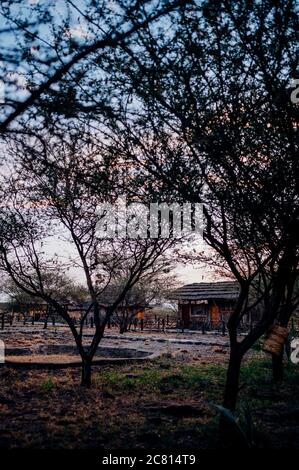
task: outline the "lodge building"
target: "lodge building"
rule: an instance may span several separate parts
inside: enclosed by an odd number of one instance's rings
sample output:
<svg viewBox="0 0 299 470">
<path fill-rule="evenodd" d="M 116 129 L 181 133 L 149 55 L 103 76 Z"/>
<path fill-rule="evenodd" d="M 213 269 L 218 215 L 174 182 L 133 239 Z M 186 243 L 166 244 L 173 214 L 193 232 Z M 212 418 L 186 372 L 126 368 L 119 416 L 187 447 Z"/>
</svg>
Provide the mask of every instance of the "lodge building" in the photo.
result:
<svg viewBox="0 0 299 470">
<path fill-rule="evenodd" d="M 181 325 L 185 328 L 197 329 L 203 324 L 207 324 L 211 327 L 217 327 L 222 320 L 226 321 L 233 310 L 239 294 L 239 283 L 231 281 L 205 283 L 207 282 L 189 284 L 182 286 L 171 293 L 171 300 L 178 300 L 178 314 Z"/>
</svg>

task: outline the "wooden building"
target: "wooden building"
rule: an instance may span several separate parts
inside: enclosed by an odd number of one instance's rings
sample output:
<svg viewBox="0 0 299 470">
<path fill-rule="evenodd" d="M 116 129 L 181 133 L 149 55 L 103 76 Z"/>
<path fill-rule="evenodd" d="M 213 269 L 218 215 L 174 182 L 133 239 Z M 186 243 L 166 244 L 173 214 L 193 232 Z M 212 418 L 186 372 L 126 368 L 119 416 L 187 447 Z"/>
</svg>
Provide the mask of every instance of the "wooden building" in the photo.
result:
<svg viewBox="0 0 299 470">
<path fill-rule="evenodd" d="M 173 292 L 170 296 L 172 300 L 178 300 L 178 310 L 179 320 L 182 326 L 186 328 L 199 328 L 204 324 L 214 327 L 218 326 L 222 320 L 227 321 L 228 317 L 233 309 L 239 294 L 239 286 L 237 282 L 229 281 L 222 282 L 196 283 L 184 285 Z"/>
</svg>

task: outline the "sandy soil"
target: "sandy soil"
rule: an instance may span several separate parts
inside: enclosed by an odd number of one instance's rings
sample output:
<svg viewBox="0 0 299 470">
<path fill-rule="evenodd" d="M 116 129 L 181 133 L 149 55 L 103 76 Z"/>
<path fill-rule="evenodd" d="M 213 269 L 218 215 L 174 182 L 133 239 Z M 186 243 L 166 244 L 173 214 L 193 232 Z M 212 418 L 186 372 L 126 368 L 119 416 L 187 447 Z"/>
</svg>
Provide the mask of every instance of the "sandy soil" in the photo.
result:
<svg viewBox="0 0 299 470">
<path fill-rule="evenodd" d="M 194 333 L 190 334 L 186 333 L 163 333 L 135 332 L 119 335 L 116 329 L 106 330 L 106 334 L 100 344 L 104 347 L 108 346 L 112 347 L 131 348 L 149 352 L 168 355 L 181 360 L 185 360 L 189 362 L 201 360 L 201 361 L 214 362 L 225 361 L 228 354 L 228 338 L 217 335 Z M 4 342 L 6 347 L 29 347 L 41 345 L 60 344 L 75 344 L 71 333 L 66 327 L 49 328 L 45 331 L 39 326 L 33 327 L 15 327 L 0 332 L 0 337 Z M 94 330 L 90 329 L 86 331 L 87 336 L 84 337 L 84 343 L 88 345 Z"/>
</svg>

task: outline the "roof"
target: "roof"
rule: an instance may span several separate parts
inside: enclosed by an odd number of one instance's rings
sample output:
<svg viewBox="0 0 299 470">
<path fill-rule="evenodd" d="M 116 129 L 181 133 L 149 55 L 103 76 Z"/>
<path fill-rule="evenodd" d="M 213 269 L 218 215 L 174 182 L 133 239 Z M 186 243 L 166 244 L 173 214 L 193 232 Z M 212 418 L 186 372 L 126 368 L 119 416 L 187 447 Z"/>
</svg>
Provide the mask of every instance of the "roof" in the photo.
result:
<svg viewBox="0 0 299 470">
<path fill-rule="evenodd" d="M 239 292 L 239 283 L 232 281 L 224 281 L 226 282 L 194 283 L 185 285 L 179 288 L 172 292 L 170 298 L 174 300 L 204 300 L 215 299 L 219 300 L 223 299 L 232 300 L 237 299 Z"/>
</svg>

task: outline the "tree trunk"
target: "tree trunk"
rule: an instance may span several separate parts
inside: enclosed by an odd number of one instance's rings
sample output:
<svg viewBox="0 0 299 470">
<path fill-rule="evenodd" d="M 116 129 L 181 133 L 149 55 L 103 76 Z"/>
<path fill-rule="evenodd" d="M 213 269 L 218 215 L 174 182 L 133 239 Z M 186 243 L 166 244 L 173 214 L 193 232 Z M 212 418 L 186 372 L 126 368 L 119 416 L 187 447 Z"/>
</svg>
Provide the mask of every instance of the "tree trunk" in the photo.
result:
<svg viewBox="0 0 299 470">
<path fill-rule="evenodd" d="M 231 351 L 227 373 L 226 380 L 223 403 L 223 407 L 228 409 L 232 412 L 235 412 L 237 402 L 239 386 L 239 380 L 241 364 L 242 357 L 236 349 Z M 240 446 L 239 438 L 236 434 L 236 430 L 232 424 L 227 418 L 224 414 L 221 414 L 219 424 L 219 429 L 221 441 L 225 448 L 231 448 L 236 446 Z"/>
<path fill-rule="evenodd" d="M 237 349 L 233 349 L 235 350 L 231 350 L 228 368 L 227 372 L 225 388 L 223 406 L 233 412 L 235 411 L 237 401 L 239 385 L 239 378 L 240 374 L 241 362 L 242 358 Z"/>
<path fill-rule="evenodd" d="M 119 333 L 122 334 L 127 332 L 128 330 L 128 321 L 127 319 L 123 317 L 120 322 L 119 329 Z"/>
<path fill-rule="evenodd" d="M 272 355 L 272 365 L 273 381 L 278 383 L 283 381 L 283 351 L 279 356 L 275 355 Z"/>
<path fill-rule="evenodd" d="M 82 369 L 81 382 L 81 386 L 89 388 L 91 385 L 91 362 L 93 362 L 89 359 L 83 359 L 82 362 Z"/>
</svg>

